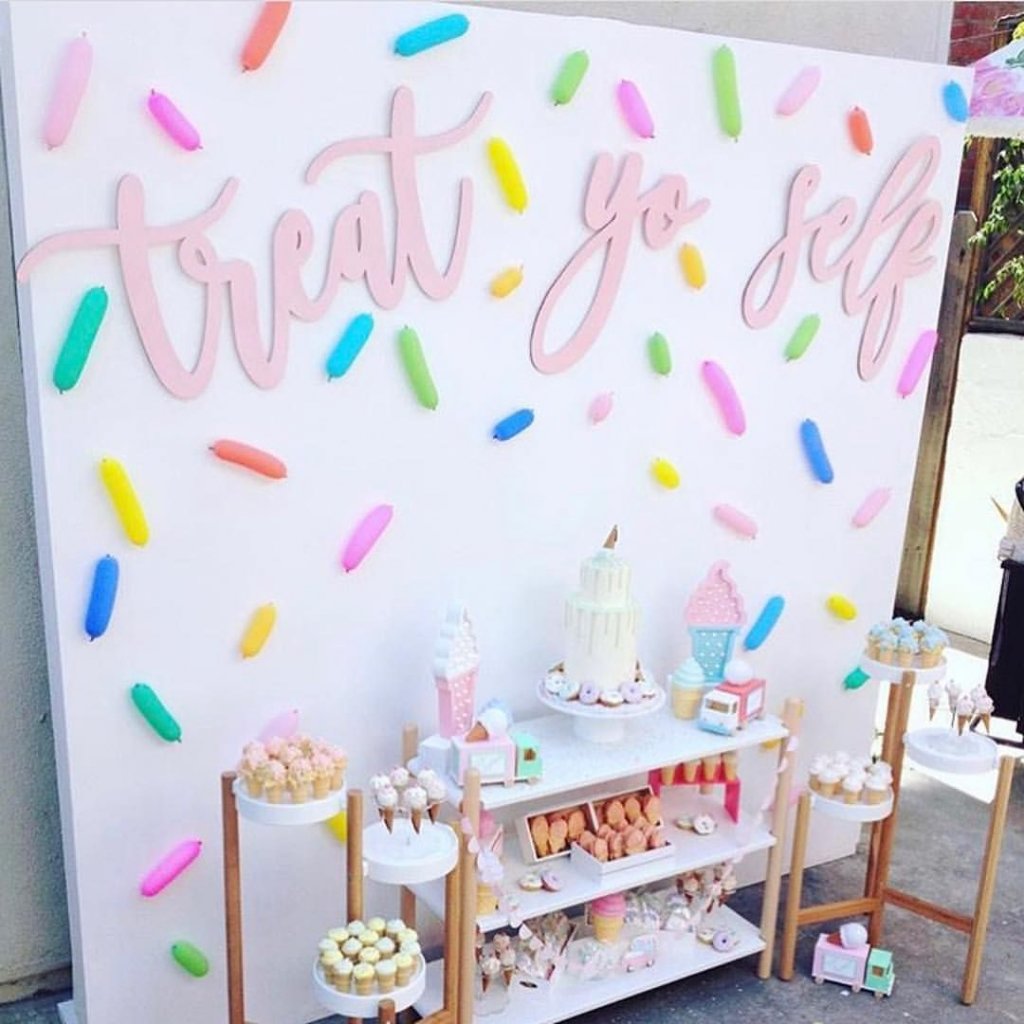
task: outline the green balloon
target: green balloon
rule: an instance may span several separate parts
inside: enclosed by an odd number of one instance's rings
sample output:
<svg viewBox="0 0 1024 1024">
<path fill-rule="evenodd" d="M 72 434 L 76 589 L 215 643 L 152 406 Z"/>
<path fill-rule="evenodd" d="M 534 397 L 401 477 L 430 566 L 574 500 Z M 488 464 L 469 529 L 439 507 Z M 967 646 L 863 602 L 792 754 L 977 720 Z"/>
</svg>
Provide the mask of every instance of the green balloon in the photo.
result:
<svg viewBox="0 0 1024 1024">
<path fill-rule="evenodd" d="M 812 313 L 802 319 L 790 339 L 784 351 L 785 359 L 791 361 L 800 358 L 807 350 L 814 339 L 821 323 L 820 316 Z"/>
<path fill-rule="evenodd" d="M 203 977 L 209 972 L 209 961 L 203 952 L 193 944 L 186 941 L 177 941 L 171 947 L 171 953 L 174 959 L 182 968 L 195 977 Z"/>
<path fill-rule="evenodd" d="M 721 130 L 732 139 L 738 139 L 742 129 L 742 119 L 734 53 L 726 44 L 714 51 L 712 62 L 712 70 L 718 117 Z"/>
<path fill-rule="evenodd" d="M 844 688 L 850 690 L 855 690 L 860 688 L 870 679 L 870 675 L 866 673 L 858 666 L 848 673 L 844 680 Z"/>
<path fill-rule="evenodd" d="M 108 297 L 105 288 L 93 287 L 86 292 L 80 302 L 59 353 L 53 372 L 53 384 L 62 392 L 71 390 L 78 382 L 107 309 Z"/>
<path fill-rule="evenodd" d="M 418 401 L 426 408 L 433 410 L 438 406 L 438 393 L 427 365 L 420 340 L 415 330 L 406 326 L 399 332 L 398 339 L 400 356 L 411 386 Z"/>
<path fill-rule="evenodd" d="M 648 353 L 651 366 L 656 373 L 665 376 L 671 374 L 672 364 L 671 352 L 667 340 L 660 332 L 656 332 L 648 339 Z"/>
<path fill-rule="evenodd" d="M 565 59 L 553 84 L 551 94 L 553 101 L 556 105 L 568 104 L 573 98 L 589 66 L 589 58 L 586 51 L 580 50 L 569 54 Z"/>
<path fill-rule="evenodd" d="M 148 684 L 138 683 L 131 688 L 131 699 L 136 707 L 154 731 L 163 739 L 169 742 L 180 742 L 182 734 L 180 725 Z"/>
</svg>

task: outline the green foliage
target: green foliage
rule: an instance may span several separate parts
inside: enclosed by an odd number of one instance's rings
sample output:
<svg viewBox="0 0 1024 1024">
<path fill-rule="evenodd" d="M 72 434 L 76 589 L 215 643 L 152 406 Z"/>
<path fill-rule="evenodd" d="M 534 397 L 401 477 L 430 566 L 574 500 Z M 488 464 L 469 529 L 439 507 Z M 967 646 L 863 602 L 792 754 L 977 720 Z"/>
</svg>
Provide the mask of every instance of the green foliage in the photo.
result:
<svg viewBox="0 0 1024 1024">
<path fill-rule="evenodd" d="M 987 216 L 970 240 L 972 244 L 986 246 L 1004 237 L 1015 238 L 1024 237 L 1024 140 L 1009 139 L 1004 141 L 996 159 L 996 168 L 993 174 L 994 192 Z M 1024 255 L 1015 255 L 1000 263 L 993 274 L 981 283 L 980 294 L 982 301 L 987 301 L 1009 281 L 1011 285 L 1012 306 L 1017 307 L 1017 311 L 1024 306 Z"/>
</svg>

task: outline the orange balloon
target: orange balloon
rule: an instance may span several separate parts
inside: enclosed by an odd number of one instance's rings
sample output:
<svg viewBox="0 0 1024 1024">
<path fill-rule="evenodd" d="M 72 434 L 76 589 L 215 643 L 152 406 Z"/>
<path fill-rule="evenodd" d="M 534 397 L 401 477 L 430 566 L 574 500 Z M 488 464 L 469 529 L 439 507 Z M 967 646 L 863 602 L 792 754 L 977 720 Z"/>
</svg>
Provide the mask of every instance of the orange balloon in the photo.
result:
<svg viewBox="0 0 1024 1024">
<path fill-rule="evenodd" d="M 251 31 L 243 49 L 241 60 L 243 70 L 249 71 L 255 70 L 262 66 L 282 30 L 290 12 L 291 4 L 290 0 L 270 0 L 263 5 L 259 16 Z"/>
<path fill-rule="evenodd" d="M 853 145 L 860 152 L 870 156 L 873 149 L 873 135 L 866 112 L 858 107 L 853 107 L 848 116 L 848 128 Z"/>
</svg>

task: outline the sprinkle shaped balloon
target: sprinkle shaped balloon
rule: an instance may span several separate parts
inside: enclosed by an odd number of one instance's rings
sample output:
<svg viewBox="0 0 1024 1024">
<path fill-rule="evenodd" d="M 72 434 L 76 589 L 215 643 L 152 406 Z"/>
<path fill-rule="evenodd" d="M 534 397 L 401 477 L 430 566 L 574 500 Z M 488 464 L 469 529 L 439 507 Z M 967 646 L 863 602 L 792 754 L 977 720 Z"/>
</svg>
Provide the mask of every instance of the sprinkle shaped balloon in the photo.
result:
<svg viewBox="0 0 1024 1024">
<path fill-rule="evenodd" d="M 147 103 L 150 113 L 168 137 L 181 148 L 187 151 L 195 151 L 201 147 L 201 139 L 198 131 L 169 97 L 155 90 L 151 90 Z"/>
<path fill-rule="evenodd" d="M 104 635 L 110 623 L 116 599 L 119 579 L 119 565 L 117 559 L 107 554 L 97 562 L 94 570 L 93 581 L 85 619 L 85 630 L 91 641 Z"/>
<path fill-rule="evenodd" d="M 264 3 L 244 45 L 241 57 L 242 70 L 249 72 L 257 70 L 263 65 L 281 33 L 290 13 L 292 4 L 286 0 L 270 0 Z"/>
<path fill-rule="evenodd" d="M 793 361 L 802 357 L 806 352 L 814 340 L 820 327 L 821 319 L 816 313 L 803 317 L 790 339 L 784 351 L 784 356 L 787 361 Z"/>
<path fill-rule="evenodd" d="M 140 885 L 140 892 L 142 896 L 149 898 L 156 896 L 181 875 L 198 857 L 202 850 L 202 842 L 197 839 L 188 839 L 181 842 L 166 854 L 143 878 Z"/>
<path fill-rule="evenodd" d="M 597 395 L 592 401 L 588 409 L 588 416 L 592 424 L 596 425 L 604 421 L 610 414 L 613 408 L 614 400 L 614 396 L 612 392 L 607 392 Z"/>
<path fill-rule="evenodd" d="M 897 391 L 901 398 L 909 397 L 913 393 L 922 377 L 938 343 L 939 338 L 937 332 L 933 330 L 926 330 L 920 335 L 912 348 L 902 369 L 897 385 Z"/>
<path fill-rule="evenodd" d="M 667 490 L 674 490 L 680 486 L 680 475 L 677 469 L 670 461 L 663 458 L 656 458 L 651 464 L 651 473 L 656 482 Z"/>
<path fill-rule="evenodd" d="M 533 410 L 528 408 L 523 408 L 512 413 L 498 422 L 492 430 L 492 439 L 499 441 L 508 441 L 524 431 L 533 424 L 535 416 Z"/>
<path fill-rule="evenodd" d="M 743 643 L 744 649 L 750 651 L 759 649 L 767 639 L 777 624 L 785 607 L 785 599 L 780 595 L 775 595 L 767 601 L 745 637 Z"/>
<path fill-rule="evenodd" d="M 659 332 L 655 332 L 648 340 L 648 355 L 650 364 L 653 371 L 662 376 L 668 376 L 672 369 L 672 358 L 668 340 Z"/>
<path fill-rule="evenodd" d="M 857 666 L 846 675 L 843 682 L 844 688 L 848 690 L 856 690 L 860 688 L 870 679 L 870 675 Z"/>
<path fill-rule="evenodd" d="M 487 154 L 501 191 L 508 206 L 519 213 L 523 213 L 528 206 L 528 192 L 519 165 L 507 142 L 500 137 L 492 137 L 487 144 Z"/>
<path fill-rule="evenodd" d="M 65 51 L 54 86 L 43 127 L 43 140 L 50 149 L 57 148 L 65 142 L 76 118 L 80 105 L 86 91 L 91 73 L 94 52 L 85 34 L 69 42 Z"/>
<path fill-rule="evenodd" d="M 735 58 L 730 46 L 724 45 L 715 50 L 712 59 L 712 73 L 718 119 L 722 132 L 735 140 L 739 138 L 742 130 L 742 118 Z"/>
<path fill-rule="evenodd" d="M 688 285 L 696 290 L 700 290 L 705 286 L 707 279 L 706 269 L 701 252 L 696 246 L 685 242 L 679 249 L 679 261 L 683 276 Z"/>
<path fill-rule="evenodd" d="M 822 74 L 820 67 L 811 65 L 804 68 L 800 71 L 780 97 L 776 106 L 776 112 L 781 116 L 793 116 L 807 103 L 819 86 Z"/>
<path fill-rule="evenodd" d="M 858 528 L 864 528 L 872 522 L 888 503 L 891 497 L 891 490 L 887 488 L 877 488 L 868 495 L 855 512 L 852 521 L 853 525 Z"/>
<path fill-rule="evenodd" d="M 242 657 L 247 659 L 257 656 L 263 649 L 276 623 L 277 615 L 276 606 L 272 603 L 267 603 L 259 607 L 254 611 L 244 632 L 240 645 L 240 650 Z"/>
<path fill-rule="evenodd" d="M 552 86 L 551 93 L 552 100 L 556 106 L 566 105 L 572 101 L 589 67 L 589 57 L 586 51 L 580 50 L 569 54 L 563 62 Z"/>
<path fill-rule="evenodd" d="M 491 295 L 496 298 L 505 298 L 518 288 L 523 279 L 523 267 L 511 267 L 501 272 L 492 279 L 489 290 Z"/>
<path fill-rule="evenodd" d="M 966 122 L 969 115 L 969 103 L 964 91 L 958 82 L 950 80 L 944 87 L 942 94 L 943 102 L 946 112 L 953 121 L 960 123 Z"/>
<path fill-rule="evenodd" d="M 833 616 L 842 621 L 852 621 L 857 618 L 858 612 L 857 607 L 849 598 L 844 595 L 836 593 L 831 595 L 827 598 L 826 605 L 827 609 Z"/>
<path fill-rule="evenodd" d="M 756 538 L 758 530 L 757 523 L 753 518 L 731 505 L 727 504 L 718 504 L 713 509 L 713 515 L 716 520 L 740 536 L 749 539 Z"/>
<path fill-rule="evenodd" d="M 406 326 L 398 334 L 399 353 L 407 378 L 418 401 L 425 408 L 435 411 L 439 402 L 438 393 L 429 369 L 418 334 L 411 328 Z"/>
<path fill-rule="evenodd" d="M 238 441 L 223 439 L 215 442 L 210 447 L 211 452 L 220 460 L 233 464 L 270 479 L 278 480 L 287 477 L 287 468 L 284 462 L 272 454 L 261 449 Z"/>
<path fill-rule="evenodd" d="M 847 123 L 849 135 L 854 148 L 862 154 L 868 155 L 872 153 L 874 145 L 872 129 L 866 112 L 861 107 L 854 107 L 848 114 Z"/>
<path fill-rule="evenodd" d="M 364 313 L 356 316 L 349 323 L 327 358 L 326 371 L 330 380 L 344 376 L 350 369 L 368 341 L 374 328 L 374 320 L 372 314 Z"/>
<path fill-rule="evenodd" d="M 145 546 L 149 538 L 149 530 L 147 520 L 132 483 L 124 467 L 118 460 L 109 457 L 101 460 L 99 469 L 101 478 L 126 536 L 134 545 Z"/>
<path fill-rule="evenodd" d="M 171 944 L 171 954 L 176 963 L 192 976 L 199 978 L 206 976 L 209 971 L 209 961 L 205 954 L 196 946 L 189 942 L 181 940 Z"/>
<path fill-rule="evenodd" d="M 108 307 L 108 296 L 104 287 L 92 287 L 84 294 L 78 306 L 55 363 L 53 374 L 53 383 L 62 393 L 71 390 L 78 383 Z"/>
<path fill-rule="evenodd" d="M 616 93 L 619 106 L 624 118 L 634 135 L 642 139 L 650 139 L 654 137 L 654 124 L 652 116 L 646 103 L 636 84 L 630 80 L 624 79 L 618 85 Z"/>
<path fill-rule="evenodd" d="M 394 44 L 394 52 L 401 57 L 410 57 L 458 38 L 465 34 L 469 28 L 469 20 L 465 15 L 459 13 L 441 17 L 414 27 L 398 36 Z"/>
<path fill-rule="evenodd" d="M 150 686 L 144 683 L 137 683 L 132 687 L 130 695 L 133 703 L 148 724 L 159 737 L 168 742 L 181 742 L 182 732 L 180 725 Z"/>
<path fill-rule="evenodd" d="M 369 511 L 357 525 L 346 544 L 341 557 L 342 567 L 346 573 L 355 571 L 373 548 L 392 521 L 394 509 L 391 505 L 381 504 Z"/>
<path fill-rule="evenodd" d="M 820 483 L 831 484 L 834 480 L 834 472 L 825 447 L 818 425 L 812 419 L 805 419 L 800 426 L 800 437 L 806 459 L 811 472 Z"/>
<path fill-rule="evenodd" d="M 744 435 L 746 428 L 746 421 L 743 406 L 728 374 L 718 363 L 708 360 L 702 364 L 701 372 L 703 379 L 717 406 L 728 431 L 736 436 Z"/>
</svg>

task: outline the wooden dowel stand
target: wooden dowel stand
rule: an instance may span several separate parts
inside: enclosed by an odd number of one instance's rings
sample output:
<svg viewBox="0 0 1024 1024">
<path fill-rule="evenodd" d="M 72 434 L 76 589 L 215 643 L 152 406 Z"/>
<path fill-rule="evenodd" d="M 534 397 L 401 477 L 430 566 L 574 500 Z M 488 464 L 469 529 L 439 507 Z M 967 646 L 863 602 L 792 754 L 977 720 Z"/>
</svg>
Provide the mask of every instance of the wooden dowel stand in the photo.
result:
<svg viewBox="0 0 1024 1024">
<path fill-rule="evenodd" d="M 798 805 L 794 831 L 791 868 L 789 879 L 778 975 L 781 980 L 789 981 L 793 977 L 800 905 L 802 895 L 803 867 L 805 860 L 811 808 L 811 795 L 806 792 L 801 795 Z"/>
<path fill-rule="evenodd" d="M 804 708 L 803 702 L 796 698 L 788 698 L 785 704 L 783 721 L 789 736 L 783 741 L 779 757 L 779 768 L 776 780 L 771 830 L 776 842 L 769 850 L 764 888 L 760 929 L 765 945 L 759 960 L 758 977 L 766 980 L 771 973 L 777 923 L 783 861 L 789 811 L 791 786 L 796 760 L 796 750 Z"/>
<path fill-rule="evenodd" d="M 461 905 L 460 914 L 460 939 L 456 950 L 459 966 L 458 988 L 459 995 L 455 1017 L 458 1024 L 472 1024 L 474 1008 L 475 954 L 475 937 L 477 910 L 477 884 L 476 858 L 469 848 L 470 836 L 462 835 L 460 846 Z M 474 836 L 479 830 L 481 800 L 480 795 L 480 775 L 478 770 L 470 769 L 465 773 L 461 811 L 462 817 L 469 820 Z"/>
<path fill-rule="evenodd" d="M 408 764 L 418 753 L 419 739 L 418 727 L 414 724 L 408 724 L 403 727 L 401 749 L 401 762 L 403 766 Z M 403 886 L 400 891 L 400 916 L 409 928 L 416 929 L 416 899 L 414 893 Z"/>
<path fill-rule="evenodd" d="M 347 856 L 346 872 L 347 876 L 346 895 L 348 920 L 362 919 L 364 915 L 363 864 L 363 829 L 362 825 L 363 807 L 363 795 L 361 790 L 355 789 L 348 792 L 347 801 L 347 840 L 346 844 Z M 360 1018 L 349 1018 L 349 1024 L 361 1024 Z"/>
<path fill-rule="evenodd" d="M 234 790 L 235 772 L 224 772 L 221 776 L 224 896 L 229 1024 L 245 1024 L 244 1011 L 243 949 L 241 903 L 239 824 Z"/>
</svg>

